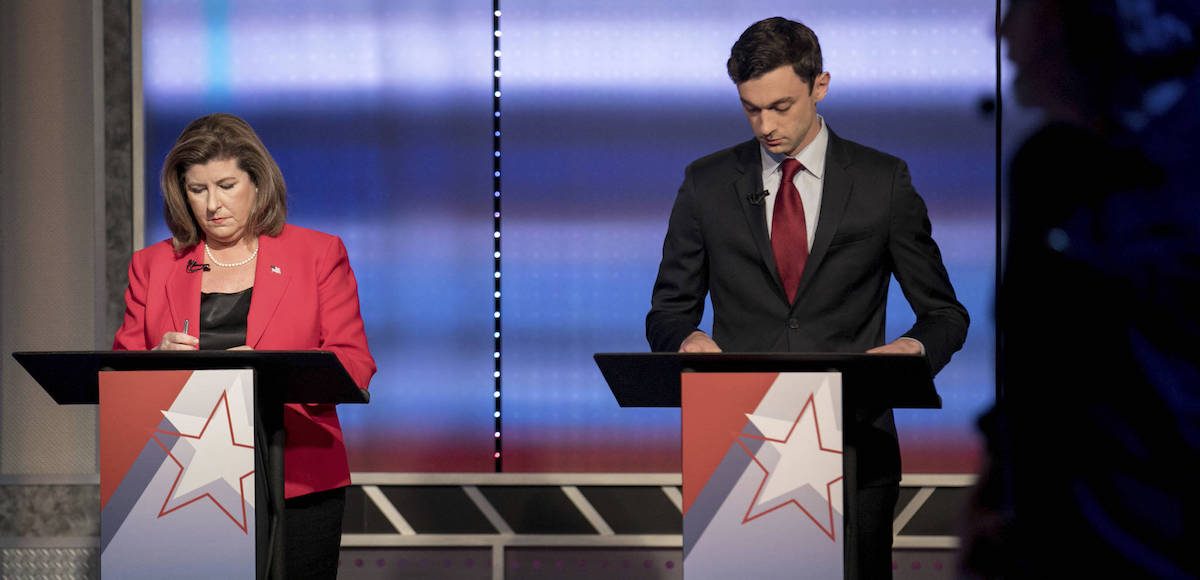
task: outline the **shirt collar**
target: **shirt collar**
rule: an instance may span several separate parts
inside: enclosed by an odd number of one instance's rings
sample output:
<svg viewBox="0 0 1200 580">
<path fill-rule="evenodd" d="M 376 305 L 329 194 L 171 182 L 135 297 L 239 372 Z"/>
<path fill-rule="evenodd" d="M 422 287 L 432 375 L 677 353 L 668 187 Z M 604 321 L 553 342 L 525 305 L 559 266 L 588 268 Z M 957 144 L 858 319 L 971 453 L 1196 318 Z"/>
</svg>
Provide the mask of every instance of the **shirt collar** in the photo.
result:
<svg viewBox="0 0 1200 580">
<path fill-rule="evenodd" d="M 817 119 L 821 126 L 815 139 L 794 156 L 805 167 L 805 171 L 820 181 L 823 177 L 828 139 L 828 131 L 822 116 L 818 115 Z M 760 144 L 763 176 L 771 175 L 778 170 L 786 156 L 773 154 Z"/>
</svg>

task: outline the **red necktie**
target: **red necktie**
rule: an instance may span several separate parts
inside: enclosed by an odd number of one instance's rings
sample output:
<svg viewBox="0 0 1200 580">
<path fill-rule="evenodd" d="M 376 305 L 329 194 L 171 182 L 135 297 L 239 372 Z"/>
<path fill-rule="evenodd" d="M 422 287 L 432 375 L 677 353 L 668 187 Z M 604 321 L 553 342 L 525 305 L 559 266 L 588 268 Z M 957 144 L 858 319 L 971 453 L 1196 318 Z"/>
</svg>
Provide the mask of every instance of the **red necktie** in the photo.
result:
<svg viewBox="0 0 1200 580">
<path fill-rule="evenodd" d="M 807 229 L 803 203 L 793 180 L 796 174 L 805 168 L 797 159 L 787 158 L 782 165 L 782 179 L 776 195 L 773 212 L 771 242 L 777 266 L 789 303 L 794 301 L 803 270 L 809 253 L 807 241 Z"/>
</svg>

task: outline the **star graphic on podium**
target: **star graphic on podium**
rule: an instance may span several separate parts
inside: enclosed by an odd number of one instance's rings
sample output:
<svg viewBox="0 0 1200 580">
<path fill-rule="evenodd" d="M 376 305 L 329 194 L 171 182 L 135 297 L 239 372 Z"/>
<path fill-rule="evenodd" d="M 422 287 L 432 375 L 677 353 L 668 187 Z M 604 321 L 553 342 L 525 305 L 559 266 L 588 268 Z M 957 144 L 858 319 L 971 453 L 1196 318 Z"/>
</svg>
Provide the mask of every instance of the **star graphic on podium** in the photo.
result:
<svg viewBox="0 0 1200 580">
<path fill-rule="evenodd" d="M 842 451 L 825 447 L 821 442 L 820 419 L 811 394 L 782 439 L 744 434 L 737 442 L 763 472 L 763 478 L 743 518 L 744 524 L 788 505 L 795 505 L 832 540 L 836 541 L 834 523 L 833 496 L 840 493 L 840 482 L 843 478 Z M 747 415 L 751 422 L 760 428 L 760 432 L 779 432 L 783 429 L 763 429 L 764 425 L 779 428 L 786 421 L 758 415 Z M 752 451 L 742 439 L 763 441 L 757 452 Z"/>
<path fill-rule="evenodd" d="M 154 439 L 180 469 L 160 509 L 159 518 L 206 498 L 225 514 L 244 533 L 248 533 L 246 507 L 247 495 L 254 492 L 246 489 L 246 479 L 254 473 L 253 445 L 236 442 L 227 392 L 222 393 L 207 418 L 167 411 L 162 413 L 180 432 L 159 431 L 160 434 L 179 437 L 174 447 L 167 447 L 156 434 Z M 180 445 L 189 445 L 194 452 L 186 462 L 181 461 L 174 451 Z M 186 434 L 184 430 L 193 430 L 198 426 L 198 434 Z M 237 505 L 231 510 L 226 504 Z"/>
</svg>

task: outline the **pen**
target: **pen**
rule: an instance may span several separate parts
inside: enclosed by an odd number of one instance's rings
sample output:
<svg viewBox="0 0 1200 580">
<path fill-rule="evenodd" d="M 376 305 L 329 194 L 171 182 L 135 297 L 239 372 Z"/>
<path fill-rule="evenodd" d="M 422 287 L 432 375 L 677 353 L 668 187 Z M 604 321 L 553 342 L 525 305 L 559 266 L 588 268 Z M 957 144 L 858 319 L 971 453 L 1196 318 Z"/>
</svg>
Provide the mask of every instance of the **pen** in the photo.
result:
<svg viewBox="0 0 1200 580">
<path fill-rule="evenodd" d="M 183 325 L 182 331 L 184 334 L 188 334 L 189 330 L 189 320 L 185 318 Z"/>
</svg>

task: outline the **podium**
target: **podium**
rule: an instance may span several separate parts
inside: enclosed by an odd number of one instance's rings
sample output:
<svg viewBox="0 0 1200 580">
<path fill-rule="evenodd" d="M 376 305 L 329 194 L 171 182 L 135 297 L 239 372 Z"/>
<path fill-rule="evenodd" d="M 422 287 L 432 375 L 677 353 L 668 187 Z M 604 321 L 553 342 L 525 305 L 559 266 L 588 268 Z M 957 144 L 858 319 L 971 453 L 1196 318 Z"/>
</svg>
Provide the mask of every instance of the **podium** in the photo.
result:
<svg viewBox="0 0 1200 580">
<path fill-rule="evenodd" d="M 893 408 L 941 408 L 927 360 L 922 355 L 790 353 L 704 354 L 666 353 L 597 353 L 593 357 L 621 407 L 681 407 L 683 499 L 683 573 L 688 580 L 727 578 L 859 578 L 854 553 L 845 523 L 853 518 L 855 481 L 853 447 L 843 447 L 845 435 L 858 421 L 855 416 L 877 414 Z"/>
<path fill-rule="evenodd" d="M 368 403 L 370 394 L 358 388 L 332 352 L 322 351 L 113 351 L 17 352 L 12 355 L 58 404 L 98 404 L 100 420 L 101 576 L 127 578 L 285 578 L 283 525 L 284 503 L 284 451 L 283 407 L 284 403 Z"/>
</svg>

